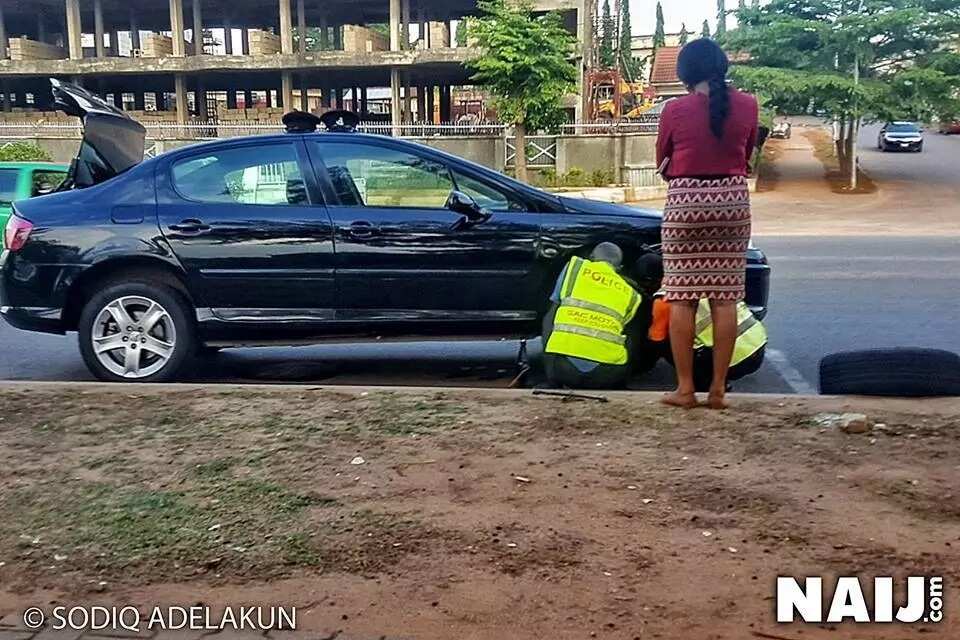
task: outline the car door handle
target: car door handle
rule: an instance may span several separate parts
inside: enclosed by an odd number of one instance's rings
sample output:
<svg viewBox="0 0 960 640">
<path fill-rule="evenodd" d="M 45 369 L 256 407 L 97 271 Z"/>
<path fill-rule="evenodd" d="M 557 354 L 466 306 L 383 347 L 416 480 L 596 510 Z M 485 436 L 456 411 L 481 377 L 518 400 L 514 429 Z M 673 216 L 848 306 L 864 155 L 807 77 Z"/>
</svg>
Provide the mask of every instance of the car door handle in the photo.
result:
<svg viewBox="0 0 960 640">
<path fill-rule="evenodd" d="M 169 225 L 169 229 L 186 234 L 200 234 L 210 231 L 211 227 L 205 224 L 200 220 L 196 219 L 184 219 L 180 223 Z"/>
<path fill-rule="evenodd" d="M 355 221 L 349 225 L 346 230 L 347 234 L 355 238 L 370 238 L 379 233 L 379 229 L 371 223 L 367 221 Z"/>
</svg>

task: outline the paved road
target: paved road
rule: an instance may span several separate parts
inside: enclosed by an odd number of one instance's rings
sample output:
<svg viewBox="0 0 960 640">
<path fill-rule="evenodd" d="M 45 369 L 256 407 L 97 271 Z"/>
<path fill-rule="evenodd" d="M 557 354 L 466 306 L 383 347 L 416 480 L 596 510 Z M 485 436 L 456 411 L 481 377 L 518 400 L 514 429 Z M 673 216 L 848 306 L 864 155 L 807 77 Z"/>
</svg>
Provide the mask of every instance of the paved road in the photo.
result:
<svg viewBox="0 0 960 640">
<path fill-rule="evenodd" d="M 771 312 L 766 322 L 771 336 L 772 356 L 761 371 L 736 385 L 738 390 L 760 392 L 813 391 L 817 383 L 817 363 L 823 355 L 836 351 L 870 347 L 903 346 L 942 347 L 960 352 L 960 333 L 955 331 L 956 301 L 951 292 L 960 290 L 960 253 L 953 238 L 797 237 L 763 237 L 762 243 L 774 268 Z M 334 345 L 310 347 L 230 350 L 200 364 L 195 374 L 201 380 L 302 381 L 368 383 L 502 384 L 511 374 L 517 343 L 499 342 Z M 31 334 L 2 325 L 0 331 L 3 357 L 0 361 L 0 379 L 90 380 L 77 352 L 75 336 L 62 337 Z M 636 388 L 667 388 L 671 381 L 671 369 L 663 364 L 651 374 L 635 381 Z"/>
<path fill-rule="evenodd" d="M 886 189 L 894 189 L 904 191 L 910 202 L 932 198 L 937 200 L 955 198 L 960 194 L 960 136 L 946 136 L 937 133 L 935 127 L 927 130 L 924 135 L 924 151 L 920 153 L 880 152 L 876 146 L 880 124 L 863 127 L 860 138 L 860 156 L 861 168 Z"/>
</svg>

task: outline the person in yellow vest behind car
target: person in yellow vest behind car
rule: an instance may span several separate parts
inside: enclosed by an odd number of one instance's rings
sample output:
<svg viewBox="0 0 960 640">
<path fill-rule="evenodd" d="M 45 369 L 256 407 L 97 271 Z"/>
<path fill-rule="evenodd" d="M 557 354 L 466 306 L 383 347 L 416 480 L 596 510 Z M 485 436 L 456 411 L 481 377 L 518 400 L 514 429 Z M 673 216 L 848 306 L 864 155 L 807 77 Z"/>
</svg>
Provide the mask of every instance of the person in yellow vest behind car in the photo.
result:
<svg viewBox="0 0 960 640">
<path fill-rule="evenodd" d="M 616 244 L 605 242 L 597 245 L 587 259 L 573 256 L 559 277 L 551 299 L 553 305 L 545 316 L 543 330 L 545 371 L 549 383 L 554 386 L 573 388 L 605 388 L 622 386 L 628 376 L 630 347 L 626 329 L 641 305 L 641 297 L 632 284 L 619 274 L 624 254 Z"/>
<path fill-rule="evenodd" d="M 728 376 L 728 380 L 736 380 L 757 371 L 763 362 L 767 340 L 767 334 L 763 325 L 753 314 L 744 302 L 740 301 L 736 304 L 737 322 L 737 333 Z M 713 329 L 709 303 L 706 299 L 700 299 L 696 312 L 694 344 L 694 381 L 697 392 L 709 389 L 712 378 L 713 364 L 712 359 Z M 669 303 L 665 299 L 661 291 L 654 295 L 652 320 L 648 332 L 648 338 L 651 343 L 660 345 L 659 350 L 669 358 Z"/>
</svg>

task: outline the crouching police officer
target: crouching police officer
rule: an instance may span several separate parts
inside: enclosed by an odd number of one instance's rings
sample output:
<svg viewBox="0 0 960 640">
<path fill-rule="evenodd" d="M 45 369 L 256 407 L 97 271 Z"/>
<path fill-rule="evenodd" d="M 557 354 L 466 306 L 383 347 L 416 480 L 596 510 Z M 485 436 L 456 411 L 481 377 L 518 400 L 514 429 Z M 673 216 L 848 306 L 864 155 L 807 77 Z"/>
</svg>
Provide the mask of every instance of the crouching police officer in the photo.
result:
<svg viewBox="0 0 960 640">
<path fill-rule="evenodd" d="M 573 388 L 605 388 L 623 386 L 629 372 L 629 344 L 626 327 L 635 316 L 641 303 L 641 297 L 630 282 L 618 273 L 623 263 L 623 253 L 616 244 L 605 242 L 596 246 L 588 259 L 573 257 L 560 275 L 551 299 L 553 305 L 545 317 L 543 331 L 545 373 L 551 385 Z"/>
<path fill-rule="evenodd" d="M 728 376 L 728 380 L 737 380 L 758 370 L 763 363 L 767 341 L 767 334 L 763 325 L 753 314 L 745 303 L 741 301 L 737 303 L 737 335 Z M 694 379 L 696 391 L 704 391 L 709 389 L 712 378 L 712 360 L 713 334 L 712 319 L 708 301 L 702 298 L 698 304 L 696 315 L 696 325 L 694 341 Z M 648 332 L 648 339 L 652 343 L 659 346 L 657 350 L 665 357 L 670 358 L 669 337 L 669 304 L 659 292 L 654 297 L 652 320 Z"/>
</svg>

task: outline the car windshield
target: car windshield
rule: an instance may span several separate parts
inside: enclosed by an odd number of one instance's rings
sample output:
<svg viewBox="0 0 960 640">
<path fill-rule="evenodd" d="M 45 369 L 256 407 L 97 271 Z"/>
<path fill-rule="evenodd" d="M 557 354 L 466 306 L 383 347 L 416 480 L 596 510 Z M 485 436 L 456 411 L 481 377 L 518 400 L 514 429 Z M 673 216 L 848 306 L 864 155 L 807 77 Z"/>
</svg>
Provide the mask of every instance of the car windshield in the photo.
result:
<svg viewBox="0 0 960 640">
<path fill-rule="evenodd" d="M 887 131 L 893 133 L 919 133 L 919 126 L 914 123 L 893 123 L 887 125 Z"/>
<path fill-rule="evenodd" d="M 17 198 L 16 190 L 19 169 L 0 169 L 0 205 L 8 205 Z"/>
</svg>

